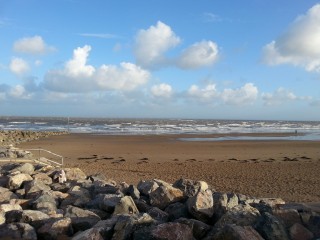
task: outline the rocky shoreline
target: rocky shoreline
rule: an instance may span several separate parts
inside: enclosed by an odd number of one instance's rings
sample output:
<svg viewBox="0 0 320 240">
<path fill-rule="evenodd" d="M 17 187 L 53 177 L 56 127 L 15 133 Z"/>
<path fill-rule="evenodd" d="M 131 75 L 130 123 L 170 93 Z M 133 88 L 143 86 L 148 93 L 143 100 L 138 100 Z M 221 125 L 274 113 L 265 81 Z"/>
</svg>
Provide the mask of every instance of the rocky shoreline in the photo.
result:
<svg viewBox="0 0 320 240">
<path fill-rule="evenodd" d="M 282 199 L 274 198 L 257 199 L 239 194 L 218 192 L 204 181 L 195 181 L 188 179 L 180 179 L 171 184 L 158 179 L 141 181 L 137 186 L 113 181 L 100 174 L 87 176 L 80 168 L 57 168 L 27 163 L 22 164 L 14 163 L 9 163 L 1 166 L 0 171 L 0 239 L 7 239 L 114 239 L 151 239 L 156 240 L 169 239 L 218 239 L 316 239 L 320 237 L 320 215 L 302 204 L 286 204 Z"/>
<path fill-rule="evenodd" d="M 65 131 L 32 131 L 12 130 L 0 130 L 0 146 L 16 145 L 22 142 L 25 142 L 35 140 L 42 138 L 46 138 L 52 136 L 67 134 L 69 132 Z"/>
</svg>

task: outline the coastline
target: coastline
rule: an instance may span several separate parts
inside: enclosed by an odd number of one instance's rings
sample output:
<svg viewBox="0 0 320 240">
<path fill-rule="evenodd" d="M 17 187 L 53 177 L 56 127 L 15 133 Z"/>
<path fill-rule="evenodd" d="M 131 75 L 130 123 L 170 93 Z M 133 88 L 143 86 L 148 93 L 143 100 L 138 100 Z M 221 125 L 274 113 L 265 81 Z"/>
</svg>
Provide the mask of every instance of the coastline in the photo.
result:
<svg viewBox="0 0 320 240">
<path fill-rule="evenodd" d="M 19 144 L 19 147 L 24 149 L 41 147 L 62 155 L 65 159 L 66 167 L 79 167 L 87 174 L 102 173 L 108 178 L 113 179 L 118 182 L 124 181 L 130 184 L 136 184 L 141 180 L 158 178 L 170 182 L 175 181 L 179 177 L 206 181 L 218 191 L 235 192 L 258 197 L 280 197 L 289 202 L 320 202 L 320 193 L 318 189 L 320 182 L 318 175 L 320 168 L 320 141 L 247 141 L 243 140 L 237 141 L 181 141 L 180 138 L 191 137 L 201 138 L 225 136 L 237 136 L 237 134 L 187 134 L 147 135 L 109 135 L 73 134 L 56 136 Z M 288 136 L 288 133 L 273 133 L 259 134 L 240 134 L 251 136 Z"/>
</svg>

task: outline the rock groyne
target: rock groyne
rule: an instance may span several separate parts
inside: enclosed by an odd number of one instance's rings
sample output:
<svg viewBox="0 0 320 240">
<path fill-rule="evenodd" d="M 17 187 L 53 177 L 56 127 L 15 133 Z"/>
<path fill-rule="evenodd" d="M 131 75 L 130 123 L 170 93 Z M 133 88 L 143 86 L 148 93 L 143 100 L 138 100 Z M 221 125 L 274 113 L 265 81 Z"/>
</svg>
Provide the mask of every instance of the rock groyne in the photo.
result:
<svg viewBox="0 0 320 240">
<path fill-rule="evenodd" d="M 87 176 L 80 168 L 57 168 L 26 163 L 24 164 L 10 163 L 0 166 L 0 239 L 7 239 L 111 239 L 151 239 L 156 240 L 169 239 L 208 239 L 315 239 L 320 237 L 320 215 L 302 204 L 286 204 L 282 199 L 274 198 L 254 198 L 238 194 L 217 192 L 205 182 L 186 179 L 180 179 L 171 184 L 158 179 L 141 181 L 137 186 L 124 183 L 117 183 L 100 174 Z"/>
</svg>

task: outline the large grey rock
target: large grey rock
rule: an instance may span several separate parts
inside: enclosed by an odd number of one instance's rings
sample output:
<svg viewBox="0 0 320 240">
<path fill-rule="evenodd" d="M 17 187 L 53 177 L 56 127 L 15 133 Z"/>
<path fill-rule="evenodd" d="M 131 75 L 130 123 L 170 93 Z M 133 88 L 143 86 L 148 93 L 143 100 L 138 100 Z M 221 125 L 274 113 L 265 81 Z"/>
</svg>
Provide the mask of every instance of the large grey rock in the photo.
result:
<svg viewBox="0 0 320 240">
<path fill-rule="evenodd" d="M 167 207 L 166 207 L 165 211 L 168 215 L 170 221 L 172 221 L 181 218 L 186 218 L 190 217 L 190 215 L 187 208 L 186 204 L 180 202 L 176 202 L 176 203 L 171 204 Z"/>
<path fill-rule="evenodd" d="M 179 189 L 169 186 L 161 186 L 149 194 L 150 200 L 150 204 L 161 209 L 165 209 L 169 204 L 180 201 L 181 200 L 184 198 L 183 192 Z"/>
<path fill-rule="evenodd" d="M 12 210 L 5 213 L 5 220 L 4 218 L 6 224 L 17 222 L 21 222 L 22 218 L 23 211 L 21 210 Z M 1 225 L 1 220 L 0 223 Z M 2 223 L 4 223 L 3 221 Z"/>
<path fill-rule="evenodd" d="M 308 222 L 308 226 L 307 224 L 309 230 L 311 230 L 315 237 L 320 238 L 320 215 L 311 215 Z"/>
<path fill-rule="evenodd" d="M 47 185 L 42 182 L 43 181 L 37 180 L 33 180 L 25 183 L 24 186 L 26 197 L 30 199 L 38 196 L 41 195 L 41 192 L 47 192 L 51 190 L 51 188 Z"/>
<path fill-rule="evenodd" d="M 57 240 L 62 239 L 66 239 L 73 234 L 72 223 L 71 219 L 68 217 L 63 218 L 51 219 L 41 226 L 37 231 L 39 238 L 40 239 Z"/>
<path fill-rule="evenodd" d="M 264 239 L 269 240 L 288 240 L 290 239 L 285 227 L 284 223 L 276 217 L 267 212 L 263 213 L 259 219 L 259 220 L 255 226 L 255 228 Z"/>
<path fill-rule="evenodd" d="M 18 198 L 16 194 L 15 194 L 7 188 L 3 187 L 0 187 L 0 204 L 2 203 L 6 203 L 10 201 L 12 199 L 14 199 Z"/>
<path fill-rule="evenodd" d="M 68 206 L 65 211 L 65 215 L 63 216 L 71 218 L 72 224 L 73 227 L 75 231 L 83 231 L 90 228 L 96 224 L 97 222 L 101 220 L 99 216 L 96 214 L 88 210 L 86 210 L 76 207 L 72 206 Z"/>
<path fill-rule="evenodd" d="M 171 223 L 164 223 L 156 226 L 151 232 L 153 239 L 158 240 L 164 240 L 162 239 L 171 240 L 193 240 L 193 234 L 191 229 L 189 226 L 185 224 L 177 223 L 169 222 Z"/>
<path fill-rule="evenodd" d="M 310 240 L 314 238 L 314 234 L 302 225 L 298 223 L 296 223 L 292 225 L 289 230 L 290 239 L 293 240 L 302 240 L 300 239 L 306 240 Z"/>
<path fill-rule="evenodd" d="M 6 213 L 4 211 L 0 211 L 0 225 L 6 222 L 6 218 L 5 215 Z"/>
<path fill-rule="evenodd" d="M 188 179 L 182 179 L 182 178 L 178 180 L 173 184 L 173 187 L 178 188 L 183 191 L 184 195 L 188 197 L 192 197 L 196 195 L 199 191 L 204 191 L 208 189 L 208 185 L 206 182 L 202 181 L 196 181 Z"/>
<path fill-rule="evenodd" d="M 140 192 L 141 193 L 146 196 L 149 196 L 150 193 L 156 190 L 159 186 L 156 182 L 151 180 L 152 181 L 140 181 L 137 186 L 137 187 Z"/>
<path fill-rule="evenodd" d="M 101 209 L 111 213 L 113 213 L 116 205 L 118 204 L 122 196 L 117 194 L 107 194 L 103 195 L 101 200 L 99 204 L 99 205 Z"/>
<path fill-rule="evenodd" d="M 126 197 L 122 197 L 118 203 L 116 204 L 115 209 L 113 213 L 114 215 L 119 214 L 135 214 L 139 213 L 139 211 L 136 206 L 133 200 L 130 196 L 124 196 Z"/>
<path fill-rule="evenodd" d="M 50 217 L 46 214 L 40 211 L 34 210 L 24 210 L 22 214 L 22 221 L 31 225 L 37 229 L 43 225 Z"/>
<path fill-rule="evenodd" d="M 91 196 L 90 191 L 86 189 L 79 186 L 72 186 L 67 193 L 69 194 L 69 196 L 63 200 L 60 206 L 62 208 L 64 208 L 68 206 L 69 205 L 71 205 L 79 207 L 84 207 L 87 203 L 91 201 Z"/>
<path fill-rule="evenodd" d="M 120 215 L 117 222 L 114 227 L 114 233 L 112 239 L 115 240 L 120 240 L 129 239 L 132 237 L 133 233 L 142 228 L 146 226 L 151 226 L 155 221 L 149 215 L 145 213 L 146 214 L 130 215 L 132 216 L 124 215 Z"/>
<path fill-rule="evenodd" d="M 111 239 L 114 232 L 114 228 L 117 222 L 118 222 L 119 216 L 117 215 L 115 215 L 105 220 L 102 220 L 98 222 L 91 228 L 96 229 L 97 229 L 101 235 L 104 239 Z"/>
<path fill-rule="evenodd" d="M 215 225 L 216 228 L 223 228 L 225 225 L 230 224 L 235 224 L 241 226 L 253 226 L 257 221 L 260 216 L 260 214 L 258 210 L 248 205 L 238 205 L 228 210 L 218 221 Z"/>
<path fill-rule="evenodd" d="M 40 172 L 38 173 L 37 173 L 33 175 L 32 176 L 34 180 L 36 180 L 40 181 L 45 184 L 48 185 L 52 184 L 52 178 L 46 174 L 41 172 Z"/>
<path fill-rule="evenodd" d="M 7 203 L 9 204 L 1 204 L 0 207 L 0 211 L 6 212 L 14 210 L 22 210 L 22 207 L 18 204 L 13 204 Z"/>
<path fill-rule="evenodd" d="M 86 175 L 81 169 L 77 168 L 66 168 L 64 169 L 66 177 L 69 180 L 75 180 L 84 179 L 84 181 L 87 177 Z"/>
<path fill-rule="evenodd" d="M 140 193 L 138 189 L 138 188 L 133 185 L 129 185 L 128 190 L 127 188 L 126 194 L 130 196 L 134 199 L 139 199 L 140 197 Z"/>
<path fill-rule="evenodd" d="M 249 226 L 238 226 L 233 224 L 229 225 L 225 225 L 214 237 L 215 240 L 225 240 L 230 239 L 230 240 L 234 239 L 239 240 L 249 240 L 247 239 L 254 240 L 263 240 L 263 239 L 259 234 L 253 227 Z"/>
<path fill-rule="evenodd" d="M 23 183 L 27 181 L 32 181 L 33 179 L 29 174 L 21 173 L 17 173 L 19 174 L 9 175 L 8 183 L 8 188 L 11 190 L 15 190 L 20 188 L 22 184 Z"/>
<path fill-rule="evenodd" d="M 147 211 L 147 212 L 151 217 L 159 222 L 167 222 L 169 218 L 169 214 L 156 207 L 152 207 L 152 208 Z"/>
<path fill-rule="evenodd" d="M 203 239 L 211 228 L 210 226 L 203 222 L 195 219 L 179 218 L 181 219 L 178 219 L 174 222 L 177 222 L 188 225 L 191 229 L 193 233 L 194 238 L 197 239 Z"/>
<path fill-rule="evenodd" d="M 36 232 L 34 228 L 28 224 L 24 223 L 12 223 L 8 224 L 4 224 L 0 225 L 0 239 L 12 239 L 31 240 L 37 240 L 37 236 Z"/>
<path fill-rule="evenodd" d="M 293 224 L 297 223 L 301 223 L 301 219 L 299 214 L 297 210 L 293 209 L 274 209 L 272 212 L 274 216 L 275 216 L 283 221 L 287 228 L 290 228 Z"/>
<path fill-rule="evenodd" d="M 21 173 L 23 173 L 31 175 L 33 174 L 35 169 L 33 164 L 29 163 L 25 163 L 21 165 L 20 165 L 12 170 L 11 170 L 12 172 L 19 171 Z"/>
<path fill-rule="evenodd" d="M 198 220 L 206 222 L 207 221 L 213 216 L 214 212 L 212 191 L 208 189 L 204 191 L 199 191 L 196 195 L 192 197 L 187 200 L 187 205 L 189 213 Z"/>
<path fill-rule="evenodd" d="M 101 234 L 99 229 L 95 228 L 91 228 L 79 233 L 72 237 L 72 240 L 86 240 L 90 239 L 95 240 L 104 240 L 103 236 Z"/>
</svg>

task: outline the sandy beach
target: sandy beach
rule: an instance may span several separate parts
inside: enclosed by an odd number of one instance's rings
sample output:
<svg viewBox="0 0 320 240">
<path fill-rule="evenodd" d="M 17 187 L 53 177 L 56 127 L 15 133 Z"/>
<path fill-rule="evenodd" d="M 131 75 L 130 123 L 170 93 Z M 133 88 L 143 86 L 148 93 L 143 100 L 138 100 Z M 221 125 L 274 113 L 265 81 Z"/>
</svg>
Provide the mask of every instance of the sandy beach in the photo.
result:
<svg viewBox="0 0 320 240">
<path fill-rule="evenodd" d="M 180 178 L 187 178 L 206 181 L 217 191 L 230 192 L 235 192 L 257 197 L 280 197 L 289 202 L 320 202 L 320 141 L 183 141 L 179 138 L 195 137 L 200 138 L 217 137 L 217 135 L 132 135 L 120 136 L 80 134 L 69 134 L 71 135 L 54 136 L 43 139 L 20 144 L 19 147 L 24 149 L 37 148 L 43 148 L 64 156 L 65 167 L 79 167 L 88 174 L 102 173 L 108 178 L 113 179 L 118 182 L 137 183 L 141 180 L 157 178 L 170 182 L 174 181 Z"/>
</svg>

